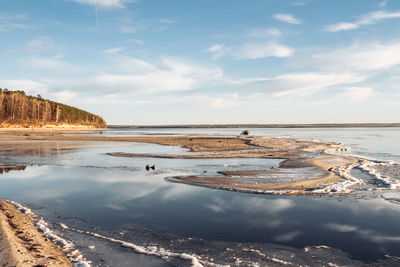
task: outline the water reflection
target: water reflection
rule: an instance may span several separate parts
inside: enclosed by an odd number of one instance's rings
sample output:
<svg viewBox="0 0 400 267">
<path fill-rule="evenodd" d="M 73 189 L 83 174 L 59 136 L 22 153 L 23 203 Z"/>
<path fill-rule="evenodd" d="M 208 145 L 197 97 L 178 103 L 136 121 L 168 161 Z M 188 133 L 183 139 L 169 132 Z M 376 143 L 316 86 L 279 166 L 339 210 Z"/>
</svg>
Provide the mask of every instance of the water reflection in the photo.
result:
<svg viewBox="0 0 400 267">
<path fill-rule="evenodd" d="M 19 171 L 23 170 L 22 171 L 26 169 L 26 166 L 1 166 L 0 164 L 0 174 L 5 173 L 7 173 L 11 171 Z"/>
<path fill-rule="evenodd" d="M 157 171 L 149 173 L 143 168 L 151 159 L 142 158 L 138 159 L 109 157 L 105 154 L 110 151 L 137 152 L 151 151 L 167 153 L 176 153 L 179 148 L 143 144 L 109 143 L 84 145 L 76 144 L 58 144 L 59 150 L 50 150 L 50 144 L 42 144 L 37 148 L 42 152 L 22 153 L 15 151 L 11 154 L 0 152 L 0 162 L 11 161 L 36 163 L 40 165 L 28 166 L 22 165 L 17 167 L 25 171 L 0 171 L 0 197 L 46 208 L 35 212 L 48 215 L 53 219 L 85 229 L 99 228 L 107 234 L 118 233 L 125 229 L 124 238 L 144 238 L 150 234 L 142 229 L 151 229 L 151 242 L 164 242 L 161 240 L 179 240 L 183 238 L 199 238 L 203 240 L 227 242 L 231 245 L 235 242 L 270 243 L 285 245 L 302 249 L 306 246 L 325 245 L 350 253 L 354 258 L 371 261 L 381 258 L 386 253 L 400 257 L 400 229 L 397 224 L 400 219 L 400 195 L 398 191 L 389 192 L 360 192 L 354 195 L 313 197 L 307 196 L 292 197 L 288 196 L 264 196 L 222 191 L 167 182 L 164 178 L 168 176 L 183 175 L 207 172 L 211 176 L 222 170 L 263 169 L 278 165 L 279 160 L 252 159 L 184 160 L 158 159 L 156 163 Z M 58 151 L 56 158 L 45 153 L 46 148 L 49 151 Z M 24 149 L 18 143 L 12 150 Z M 49 214 L 57 215 L 52 218 Z M 7 166 L 3 168 L 16 168 Z"/>
</svg>

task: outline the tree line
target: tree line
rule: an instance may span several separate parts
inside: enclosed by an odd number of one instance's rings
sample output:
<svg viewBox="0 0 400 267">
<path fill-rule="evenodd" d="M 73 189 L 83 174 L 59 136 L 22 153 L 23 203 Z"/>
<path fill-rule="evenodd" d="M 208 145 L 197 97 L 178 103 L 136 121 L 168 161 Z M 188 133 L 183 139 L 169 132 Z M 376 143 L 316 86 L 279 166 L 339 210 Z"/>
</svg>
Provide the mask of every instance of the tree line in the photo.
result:
<svg viewBox="0 0 400 267">
<path fill-rule="evenodd" d="M 75 125 L 94 126 L 100 128 L 106 127 L 106 121 L 101 117 L 77 108 L 42 98 L 40 95 L 34 96 L 26 95 L 24 91 L 13 91 L 0 88 L 0 126 L 8 126 L 12 125 L 25 127 L 34 126 L 39 127 L 49 125 L 60 125 L 64 124 Z"/>
</svg>

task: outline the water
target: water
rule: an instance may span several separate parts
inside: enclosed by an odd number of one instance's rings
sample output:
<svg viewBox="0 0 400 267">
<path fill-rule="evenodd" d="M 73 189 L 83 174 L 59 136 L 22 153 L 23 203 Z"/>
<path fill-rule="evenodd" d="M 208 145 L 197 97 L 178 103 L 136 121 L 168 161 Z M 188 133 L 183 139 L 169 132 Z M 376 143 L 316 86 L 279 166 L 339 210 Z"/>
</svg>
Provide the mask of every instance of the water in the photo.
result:
<svg viewBox="0 0 400 267">
<path fill-rule="evenodd" d="M 95 266 L 189 266 L 190 262 L 176 257 L 150 256 L 136 253 L 105 238 L 113 238 L 145 247 L 162 248 L 171 252 L 194 254 L 204 262 L 242 266 L 259 263 L 263 266 L 279 265 L 281 261 L 302 265 L 318 266 L 322 263 L 334 263 L 340 265 L 360 265 L 365 263 L 386 264 L 398 264 L 396 257 L 400 257 L 400 195 L 398 190 L 358 190 L 349 195 L 317 196 L 285 196 L 257 195 L 231 192 L 168 182 L 163 178 L 178 175 L 199 174 L 211 176 L 222 170 L 267 169 L 279 165 L 279 159 L 159 159 L 111 157 L 107 152 L 147 153 L 188 153 L 180 148 L 147 144 L 103 142 L 38 142 L 1 142 L 0 161 L 9 165 L 28 166 L 19 170 L 9 169 L 0 174 L 0 196 L 27 205 L 51 223 L 51 227 L 75 242 L 77 246 Z M 399 161 L 400 157 L 399 137 L 400 129 L 390 128 L 365 128 L 361 129 L 251 129 L 249 134 L 283 136 L 341 142 L 353 148 L 351 153 L 376 158 Z M 147 133 L 169 133 L 174 132 L 218 134 L 239 134 L 241 129 L 163 129 Z M 105 135 L 134 135 L 131 130 L 118 129 L 104 132 Z M 375 178 L 363 170 L 357 169 L 351 174 L 366 180 Z M 390 171 L 394 179 L 400 179 L 396 165 L 392 165 Z M 100 239 L 78 231 L 82 230 L 100 234 L 106 239 Z M 143 168 L 147 164 L 156 164 L 156 171 L 148 172 Z M 60 222 L 76 230 L 61 230 Z M 319 245 L 331 247 L 327 249 Z"/>
</svg>

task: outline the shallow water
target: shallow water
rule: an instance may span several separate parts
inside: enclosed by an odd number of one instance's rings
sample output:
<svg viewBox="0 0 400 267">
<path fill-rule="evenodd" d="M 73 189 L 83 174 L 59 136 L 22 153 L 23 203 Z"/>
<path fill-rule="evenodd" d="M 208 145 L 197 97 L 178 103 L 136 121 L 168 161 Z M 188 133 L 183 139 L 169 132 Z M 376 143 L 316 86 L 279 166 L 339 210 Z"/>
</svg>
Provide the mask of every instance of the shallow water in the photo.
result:
<svg viewBox="0 0 400 267">
<path fill-rule="evenodd" d="M 321 262 L 348 265 L 376 262 L 380 260 L 388 260 L 385 256 L 400 257 L 400 194 L 398 190 L 369 191 L 365 189 L 348 195 L 318 196 L 281 196 L 248 194 L 218 190 L 168 182 L 165 177 L 191 174 L 216 175 L 218 171 L 236 170 L 269 169 L 278 165 L 281 160 L 269 159 L 167 159 L 125 158 L 107 156 L 107 152 L 148 153 L 181 153 L 186 151 L 176 147 L 168 147 L 150 144 L 79 142 L 53 142 L 59 149 L 49 148 L 48 142 L 8 142 L 12 150 L 1 149 L 0 162 L 10 165 L 27 166 L 24 170 L 9 170 L 0 175 L 0 196 L 25 204 L 52 223 L 53 228 L 73 240 L 88 259 L 93 261 L 95 266 L 159 266 L 170 265 L 181 266 L 190 265 L 190 262 L 177 258 L 165 258 L 138 254 L 115 243 L 71 230 L 63 232 L 58 223 L 63 223 L 75 229 L 89 231 L 146 247 L 150 246 L 166 249 L 171 252 L 195 254 L 206 262 L 242 266 L 256 262 L 266 265 L 280 265 L 279 260 L 300 265 L 319 266 Z M 368 129 L 346 129 L 346 134 L 336 135 L 343 129 L 302 129 L 297 132 L 293 129 L 288 130 L 293 137 L 342 142 L 353 147 L 353 153 L 371 157 L 398 160 L 400 149 L 396 150 L 397 143 L 390 146 L 396 137 L 400 137 L 400 129 Z M 374 177 L 362 170 L 356 168 L 352 174 L 363 179 L 374 181 Z M 148 173 L 144 168 L 145 164 L 156 164 L 156 170 Z M 391 148 L 382 156 L 382 143 Z M 275 135 L 283 135 L 286 129 L 279 129 Z M 399 170 L 391 168 L 390 172 L 396 176 Z M 312 247 L 320 245 L 332 247 L 328 249 Z M 395 258 L 388 258 L 390 264 L 397 263 Z M 264 129 L 265 133 L 271 135 L 271 129 Z"/>
</svg>

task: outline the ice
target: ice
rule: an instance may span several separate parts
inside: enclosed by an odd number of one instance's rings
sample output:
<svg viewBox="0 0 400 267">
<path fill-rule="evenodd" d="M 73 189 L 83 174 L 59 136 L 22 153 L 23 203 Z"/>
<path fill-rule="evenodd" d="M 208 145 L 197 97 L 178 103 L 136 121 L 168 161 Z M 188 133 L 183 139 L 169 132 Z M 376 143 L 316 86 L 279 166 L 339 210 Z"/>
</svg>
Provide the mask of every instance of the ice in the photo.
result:
<svg viewBox="0 0 400 267">
<path fill-rule="evenodd" d="M 30 209 L 14 201 L 10 201 L 17 209 L 24 213 L 28 215 L 35 221 L 35 225 L 40 232 L 46 237 L 54 243 L 61 247 L 68 257 L 76 267 L 90 267 L 90 265 L 86 260 L 85 262 L 83 255 L 78 251 L 80 250 L 75 249 L 75 245 L 73 243 L 62 238 L 55 233 L 48 227 L 48 223 L 42 218 L 33 213 Z M 63 229 L 69 229 L 65 224 L 60 224 Z"/>
</svg>

